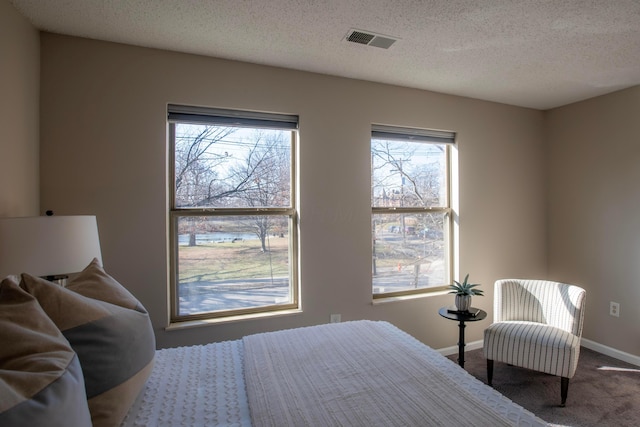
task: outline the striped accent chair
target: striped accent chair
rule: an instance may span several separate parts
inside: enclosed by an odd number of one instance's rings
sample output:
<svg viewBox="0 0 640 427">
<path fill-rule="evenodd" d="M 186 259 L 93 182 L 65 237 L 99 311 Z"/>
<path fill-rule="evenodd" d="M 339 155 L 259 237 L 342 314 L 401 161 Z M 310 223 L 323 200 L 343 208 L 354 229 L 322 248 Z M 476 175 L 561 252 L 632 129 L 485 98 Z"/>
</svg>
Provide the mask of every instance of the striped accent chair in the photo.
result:
<svg viewBox="0 0 640 427">
<path fill-rule="evenodd" d="M 488 384 L 492 385 L 494 360 L 496 361 L 561 377 L 561 406 L 565 406 L 567 396 L 569 379 L 573 377 L 578 361 L 583 324 L 586 290 L 574 285 L 542 280 L 506 279 L 495 281 L 494 304 L 494 322 L 484 332 L 484 355 L 487 360 L 487 374 Z"/>
</svg>

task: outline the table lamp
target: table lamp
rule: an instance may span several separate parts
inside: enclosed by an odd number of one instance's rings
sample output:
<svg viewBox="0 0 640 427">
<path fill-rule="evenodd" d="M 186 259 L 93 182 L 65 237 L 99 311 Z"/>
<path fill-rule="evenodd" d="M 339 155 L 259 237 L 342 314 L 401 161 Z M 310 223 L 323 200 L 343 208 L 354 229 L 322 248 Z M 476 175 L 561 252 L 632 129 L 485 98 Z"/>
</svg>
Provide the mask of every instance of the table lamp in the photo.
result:
<svg viewBox="0 0 640 427">
<path fill-rule="evenodd" d="M 9 275 L 18 275 L 25 273 L 45 278 L 63 285 L 69 274 L 82 271 L 96 257 L 102 266 L 101 252 L 96 217 L 92 216 L 39 216 L 32 217 L 0 218 L 0 280 Z"/>
</svg>

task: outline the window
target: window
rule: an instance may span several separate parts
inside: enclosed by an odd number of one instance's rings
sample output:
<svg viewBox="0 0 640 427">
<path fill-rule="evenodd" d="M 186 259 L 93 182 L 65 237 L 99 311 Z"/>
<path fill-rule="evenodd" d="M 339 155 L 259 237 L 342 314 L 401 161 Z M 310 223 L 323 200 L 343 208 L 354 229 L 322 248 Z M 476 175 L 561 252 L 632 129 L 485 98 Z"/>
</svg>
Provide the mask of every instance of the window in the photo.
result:
<svg viewBox="0 0 640 427">
<path fill-rule="evenodd" d="M 372 187 L 372 252 L 373 298 L 388 297 L 441 290 L 451 283 L 452 273 L 452 216 L 450 188 L 450 147 L 455 137 L 454 133 L 373 125 L 371 143 Z"/>
<path fill-rule="evenodd" d="M 171 321 L 190 320 L 298 308 L 297 265 L 297 219 L 294 163 L 298 121 L 297 116 L 283 115 L 169 105 L 168 112 L 170 152 L 170 257 Z"/>
</svg>

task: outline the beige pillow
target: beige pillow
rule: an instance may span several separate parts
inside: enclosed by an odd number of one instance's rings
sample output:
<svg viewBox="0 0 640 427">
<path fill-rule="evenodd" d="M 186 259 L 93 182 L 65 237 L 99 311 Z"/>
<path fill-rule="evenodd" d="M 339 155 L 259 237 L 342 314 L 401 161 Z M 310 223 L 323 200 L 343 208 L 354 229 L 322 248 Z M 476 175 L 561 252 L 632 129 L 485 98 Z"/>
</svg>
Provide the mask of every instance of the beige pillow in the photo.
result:
<svg viewBox="0 0 640 427">
<path fill-rule="evenodd" d="M 92 262 L 80 273 L 67 282 L 66 288 L 87 297 L 107 302 L 123 307 L 137 310 L 143 313 L 148 313 L 142 305 L 131 293 L 105 271 L 95 257 Z"/>
<path fill-rule="evenodd" d="M 15 280 L 8 278 L 0 282 L 0 365 L 0 425 L 7 427 L 16 426 L 92 426 L 87 402 L 83 376 L 78 358 L 67 341 L 55 325 L 42 309 L 35 298 L 20 288 Z"/>
<path fill-rule="evenodd" d="M 36 298 L 44 310 L 62 332 L 78 355 L 83 372 L 89 408 L 94 427 L 119 425 L 151 373 L 155 352 L 155 338 L 149 317 L 147 313 L 84 296 L 43 279 L 24 274 L 20 285 Z M 100 280 L 96 278 L 94 286 L 99 286 Z"/>
</svg>

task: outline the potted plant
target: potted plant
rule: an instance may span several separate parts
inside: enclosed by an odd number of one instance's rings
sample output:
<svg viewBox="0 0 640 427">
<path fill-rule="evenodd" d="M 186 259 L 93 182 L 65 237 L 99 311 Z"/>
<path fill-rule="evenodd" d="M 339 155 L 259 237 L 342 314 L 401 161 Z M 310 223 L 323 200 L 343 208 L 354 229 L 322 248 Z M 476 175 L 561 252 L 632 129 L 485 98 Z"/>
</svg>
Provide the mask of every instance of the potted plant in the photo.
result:
<svg viewBox="0 0 640 427">
<path fill-rule="evenodd" d="M 458 311 L 468 311 L 471 305 L 471 299 L 473 295 L 483 296 L 483 290 L 477 289 L 480 284 L 473 284 L 468 282 L 469 275 L 468 273 L 465 277 L 463 282 L 454 281 L 455 284 L 449 285 L 450 293 L 455 295 L 455 304 Z"/>
</svg>

